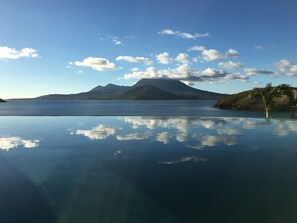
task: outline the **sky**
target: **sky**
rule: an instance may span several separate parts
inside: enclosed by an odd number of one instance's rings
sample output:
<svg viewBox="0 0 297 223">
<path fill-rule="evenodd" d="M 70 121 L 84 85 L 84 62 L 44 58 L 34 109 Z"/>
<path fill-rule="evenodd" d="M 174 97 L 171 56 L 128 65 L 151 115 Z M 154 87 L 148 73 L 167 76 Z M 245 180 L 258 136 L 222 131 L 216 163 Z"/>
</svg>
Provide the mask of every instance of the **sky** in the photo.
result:
<svg viewBox="0 0 297 223">
<path fill-rule="evenodd" d="M 130 86 L 142 78 L 170 78 L 180 80 L 189 85 L 199 89 L 223 93 L 234 93 L 265 85 L 270 82 L 274 85 L 286 83 L 297 87 L 297 2 L 293 0 L 262 0 L 256 1 L 240 0 L 103 0 L 1 0 L 0 8 L 0 98 L 23 98 L 55 93 L 75 93 L 88 91 L 98 85 L 104 86 L 109 83 Z"/>
</svg>

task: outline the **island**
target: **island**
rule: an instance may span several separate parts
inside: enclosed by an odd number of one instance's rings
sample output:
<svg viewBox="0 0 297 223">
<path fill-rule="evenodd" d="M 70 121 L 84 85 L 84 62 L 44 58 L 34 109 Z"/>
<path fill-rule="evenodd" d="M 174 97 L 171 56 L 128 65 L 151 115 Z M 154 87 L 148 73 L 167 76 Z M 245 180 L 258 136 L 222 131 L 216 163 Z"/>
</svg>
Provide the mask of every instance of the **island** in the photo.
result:
<svg viewBox="0 0 297 223">
<path fill-rule="evenodd" d="M 3 101 L 0 97 L 0 104 L 2 102 L 6 102 L 4 99 Z"/>
<path fill-rule="evenodd" d="M 227 95 L 198 89 L 191 87 L 178 80 L 162 78 L 163 79 L 142 79 L 138 81 L 135 85 L 131 86 L 120 86 L 112 84 L 109 84 L 105 86 L 100 85 L 94 88 L 89 91 L 75 94 L 56 94 L 46 95 L 35 98 L 35 99 L 40 100 L 217 100 Z"/>
</svg>

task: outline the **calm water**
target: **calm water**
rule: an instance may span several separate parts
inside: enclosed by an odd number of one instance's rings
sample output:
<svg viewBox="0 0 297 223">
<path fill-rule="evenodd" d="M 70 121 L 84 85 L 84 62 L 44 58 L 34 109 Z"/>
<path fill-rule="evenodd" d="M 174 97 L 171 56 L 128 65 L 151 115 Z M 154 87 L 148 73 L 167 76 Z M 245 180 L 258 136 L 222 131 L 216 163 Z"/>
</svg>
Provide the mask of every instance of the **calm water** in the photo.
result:
<svg viewBox="0 0 297 223">
<path fill-rule="evenodd" d="M 157 115 L 168 116 L 209 116 L 232 117 L 262 117 L 264 116 L 263 112 L 234 111 L 228 110 L 223 110 L 212 107 L 217 102 L 212 100 L 193 100 L 185 101 L 187 100 L 171 101 L 136 101 L 132 100 L 110 101 L 88 101 L 84 100 L 72 101 L 47 101 L 25 100 L 11 100 L 6 103 L 0 103 L 0 116 L 119 116 L 126 115 L 131 116 L 148 115 L 153 116 Z M 289 113 L 272 113 L 272 117 L 277 118 L 285 118 L 289 117 Z"/>
<path fill-rule="evenodd" d="M 297 123 L 293 121 L 276 120 L 266 121 L 262 119 L 246 118 L 195 117 L 137 116 L 112 117 L 0 117 L 0 222 L 45 223 L 91 223 L 96 222 L 137 223 L 142 222 L 219 223 L 269 223 L 274 222 L 295 223 L 297 218 L 297 150 L 296 145 Z"/>
</svg>

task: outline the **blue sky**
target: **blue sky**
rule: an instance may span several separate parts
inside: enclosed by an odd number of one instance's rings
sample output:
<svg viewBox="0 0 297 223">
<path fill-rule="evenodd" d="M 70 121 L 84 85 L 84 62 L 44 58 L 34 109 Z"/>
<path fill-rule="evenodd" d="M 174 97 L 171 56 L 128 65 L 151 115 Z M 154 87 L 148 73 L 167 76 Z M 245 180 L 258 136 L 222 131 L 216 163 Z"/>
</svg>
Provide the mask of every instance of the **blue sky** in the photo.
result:
<svg viewBox="0 0 297 223">
<path fill-rule="evenodd" d="M 233 93 L 264 85 L 269 82 L 275 84 L 288 83 L 297 87 L 297 27 L 297 2 L 290 0 L 279 1 L 274 0 L 250 1 L 226 0 L 137 0 L 82 1 L 32 0 L 2 0 L 0 10 L 0 98 L 11 98 L 33 97 L 53 93 L 73 93 L 87 91 L 96 86 L 111 83 L 122 85 L 131 85 L 141 78 L 174 78 L 200 89 L 225 93 Z"/>
</svg>

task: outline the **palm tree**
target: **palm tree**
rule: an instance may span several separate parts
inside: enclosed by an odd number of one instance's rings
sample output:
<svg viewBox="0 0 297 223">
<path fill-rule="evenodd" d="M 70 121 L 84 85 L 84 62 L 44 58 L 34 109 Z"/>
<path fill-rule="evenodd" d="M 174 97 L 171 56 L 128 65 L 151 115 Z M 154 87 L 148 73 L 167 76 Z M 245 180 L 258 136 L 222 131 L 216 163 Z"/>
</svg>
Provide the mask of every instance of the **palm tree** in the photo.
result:
<svg viewBox="0 0 297 223">
<path fill-rule="evenodd" d="M 291 109 L 291 113 L 290 118 L 292 119 L 296 118 L 297 108 L 297 101 L 296 92 L 290 85 L 284 84 L 282 86 L 281 84 L 281 89 L 282 93 L 288 97 L 288 99 L 289 105 Z"/>
<path fill-rule="evenodd" d="M 271 83 L 269 83 L 263 88 L 254 88 L 251 92 L 249 96 L 251 98 L 255 98 L 261 101 L 264 107 L 265 112 L 265 116 L 267 119 L 270 118 L 270 112 L 274 103 L 274 99 L 280 97 L 282 94 L 281 90 L 281 85 L 276 87 L 273 87 Z"/>
</svg>

